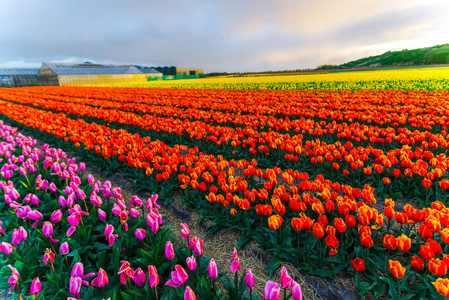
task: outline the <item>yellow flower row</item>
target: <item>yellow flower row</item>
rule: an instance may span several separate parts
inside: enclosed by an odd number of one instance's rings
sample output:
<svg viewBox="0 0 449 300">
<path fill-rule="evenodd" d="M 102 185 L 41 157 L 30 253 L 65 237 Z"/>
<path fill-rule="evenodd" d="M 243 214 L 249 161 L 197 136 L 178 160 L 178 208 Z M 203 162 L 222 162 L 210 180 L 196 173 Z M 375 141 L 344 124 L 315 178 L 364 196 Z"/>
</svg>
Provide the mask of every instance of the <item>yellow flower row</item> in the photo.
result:
<svg viewBox="0 0 449 300">
<path fill-rule="evenodd" d="M 280 89 L 289 90 L 299 89 L 340 90 L 356 90 L 360 89 L 379 90 L 389 90 L 393 89 L 406 90 L 445 90 L 449 89 L 449 68 L 445 67 L 430 67 L 426 68 L 418 68 L 387 70 L 353 71 L 338 72 L 332 73 L 303 73 L 299 75 L 250 76 L 227 76 L 185 80 L 175 80 L 140 82 L 133 82 L 110 84 L 105 84 L 102 86 L 127 87 L 168 88 L 235 89 L 272 89 L 276 90 Z"/>
</svg>

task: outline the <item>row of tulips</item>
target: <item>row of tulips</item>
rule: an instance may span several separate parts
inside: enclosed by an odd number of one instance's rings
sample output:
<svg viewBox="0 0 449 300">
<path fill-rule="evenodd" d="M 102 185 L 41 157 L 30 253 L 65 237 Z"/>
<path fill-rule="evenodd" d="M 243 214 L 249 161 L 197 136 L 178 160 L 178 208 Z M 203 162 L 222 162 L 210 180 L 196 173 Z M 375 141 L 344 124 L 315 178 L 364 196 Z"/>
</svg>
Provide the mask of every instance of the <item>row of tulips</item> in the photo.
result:
<svg viewBox="0 0 449 300">
<path fill-rule="evenodd" d="M 353 185 L 360 185 L 366 183 L 373 184 L 379 181 L 383 182 L 383 188 L 393 194 L 399 191 L 404 195 L 419 198 L 427 198 L 433 194 L 443 194 L 438 188 L 442 176 L 446 172 L 448 164 L 446 156 L 443 150 L 449 145 L 445 139 L 446 135 L 414 132 L 415 136 L 410 137 L 411 131 L 404 128 L 398 136 L 394 133 L 387 135 L 387 140 L 399 142 L 400 148 L 393 148 L 387 151 L 371 147 L 362 147 L 350 142 L 343 144 L 339 141 L 329 144 L 320 140 L 303 142 L 301 136 L 294 136 L 291 140 L 288 135 L 282 135 L 278 133 L 268 137 L 265 133 L 251 132 L 247 129 L 241 131 L 242 137 L 246 134 L 253 136 L 239 141 L 240 134 L 231 128 L 226 129 L 222 127 L 217 131 L 222 137 L 218 140 L 215 135 L 207 136 L 212 128 L 198 130 L 201 126 L 195 124 L 182 141 L 187 142 L 193 135 L 197 139 L 203 138 L 218 145 L 231 140 L 231 135 L 238 138 L 230 142 L 231 147 L 239 147 L 248 148 L 251 154 L 269 153 L 270 149 L 277 149 L 278 156 L 294 163 L 299 161 L 306 162 L 308 156 L 312 165 L 323 165 L 319 168 L 315 167 L 318 173 L 333 170 L 336 179 L 341 173 L 347 177 L 346 182 Z M 106 111 L 88 106 L 76 104 L 65 106 L 59 102 L 45 101 L 32 98 L 23 102 L 43 107 L 91 118 L 101 118 L 108 122 L 128 125 L 132 131 L 132 126 L 138 124 L 141 129 L 163 130 L 164 138 L 169 141 L 171 136 L 165 138 L 165 132 L 179 135 L 186 129 L 185 125 L 168 124 L 160 120 L 155 120 L 151 125 L 148 118 L 118 111 Z M 417 195 L 413 188 L 419 186 L 432 191 Z M 357 130 L 351 127 L 348 133 L 339 133 L 339 139 L 345 136 L 351 136 Z M 421 143 L 421 146 L 407 146 L 411 140 Z M 261 142 L 266 145 L 256 146 Z M 152 125 L 159 124 L 157 129 Z M 276 155 L 271 160 L 276 161 Z M 379 176 L 370 176 L 374 173 Z M 214 150 L 209 147 L 209 152 Z M 202 132 L 200 136 L 195 135 Z M 332 129 L 336 132 L 341 131 Z M 227 149 L 222 150 L 226 153 Z"/>
<path fill-rule="evenodd" d="M 46 144 L 41 149 L 33 147 L 37 141 L 17 133 L 16 129 L 2 124 L 0 130 L 0 162 L 8 166 L 8 172 L 1 172 L 0 190 L 3 200 L 0 204 L 1 210 L 0 231 L 2 239 L 0 246 L 4 263 L 0 272 L 2 284 L 9 283 L 11 292 L 37 299 L 41 296 L 72 299 L 102 299 L 119 297 L 125 299 L 153 297 L 157 299 L 195 299 L 199 298 L 220 299 L 225 297 L 215 285 L 215 281 L 222 280 L 230 299 L 257 298 L 252 292 L 254 277 L 249 269 L 239 277 L 241 262 L 235 250 L 230 261 L 230 270 L 235 280 L 230 280 L 227 274 L 219 273 L 214 260 L 203 256 L 203 241 L 191 236 L 187 225 L 182 224 L 181 239 L 182 246 L 174 247 L 169 228 L 163 221 L 158 211 L 157 194 L 143 202 L 137 195 L 127 201 L 122 197 L 120 188 L 112 188 L 109 182 L 96 181 L 91 174 L 84 176 L 85 165 L 67 157 L 60 149 L 51 148 Z M 287 289 L 292 299 L 303 299 L 300 287 L 283 268 L 280 279 L 281 285 L 268 281 L 263 292 L 265 299 L 279 299 L 283 288 L 285 300 Z M 243 294 L 249 288 L 249 297 Z M 160 283 L 161 279 L 165 281 L 164 287 Z"/>
<path fill-rule="evenodd" d="M 439 282 L 435 276 L 444 277 L 443 271 L 436 271 L 435 265 L 442 266 L 446 265 L 443 252 L 434 249 L 431 245 L 445 246 L 445 230 L 448 211 L 442 203 L 436 202 L 429 208 L 418 210 L 406 206 L 404 213 L 394 210 L 394 201 L 386 201 L 385 215 L 388 219 L 387 231 L 381 226 L 385 224 L 383 216 L 370 205 L 375 203 L 371 188 L 367 186 L 363 191 L 333 183 L 319 176 L 310 182 L 307 174 L 294 171 L 284 173 L 278 167 L 262 173 L 259 178 L 266 179 L 262 189 L 250 191 L 247 186 L 249 182 L 234 174 L 234 166 L 257 174 L 256 163 L 247 165 L 242 161 L 230 163 L 222 160 L 216 167 L 210 157 L 205 160 L 197 158 L 195 168 L 191 167 L 188 172 L 190 176 L 194 175 L 196 179 L 189 178 L 188 202 L 189 198 L 198 205 L 198 197 L 208 193 L 208 201 L 203 208 L 208 211 L 215 209 L 218 218 L 236 224 L 246 224 L 248 232 L 252 232 L 261 244 L 265 243 L 267 248 L 274 249 L 277 256 L 295 261 L 302 268 L 311 270 L 311 266 L 322 268 L 317 274 L 324 275 L 344 269 L 356 258 L 360 258 L 370 266 L 366 277 L 376 284 L 360 283 L 359 290 L 361 294 L 372 288 L 378 296 L 383 293 L 382 286 L 389 285 L 391 290 L 414 295 L 435 295 L 436 290 L 427 286 L 413 289 L 402 287 L 412 276 L 406 276 L 403 265 L 410 269 L 418 257 L 425 267 L 412 274 L 419 282 Z M 301 179 L 301 183 L 288 191 L 275 183 L 276 177 L 281 174 L 288 181 L 289 176 L 296 180 Z M 60 133 L 63 127 L 50 118 L 45 118 L 45 124 Z M 398 282 L 387 280 L 385 284 L 379 280 L 376 272 L 382 272 L 386 277 L 404 278 Z M 215 208 L 217 204 L 223 205 L 232 213 L 223 218 L 222 210 Z M 393 239 L 403 241 L 408 247 L 392 247 Z M 84 132 L 70 123 L 68 119 L 61 119 L 61 124 L 70 124 L 74 132 Z M 214 168 L 221 168 L 219 175 L 223 174 L 225 180 L 212 176 Z M 211 186 L 216 182 L 222 191 L 227 191 L 224 196 Z M 395 223 L 400 224 L 406 234 L 402 235 L 402 231 L 393 229 Z M 265 231 L 258 225 L 268 221 L 269 231 Z M 385 258 L 395 258 L 395 263 L 385 263 Z M 330 272 L 323 267 L 329 264 L 334 270 Z M 379 238 L 390 242 L 378 244 Z M 301 210 L 300 219 L 294 216 Z M 417 238 L 417 242 L 412 244 L 411 238 Z M 443 285 L 436 284 L 440 292 Z M 286 204 L 292 210 L 286 212 Z M 259 206 L 264 205 L 263 214 Z M 254 213 L 260 215 L 260 222 Z M 269 218 L 262 219 L 262 214 Z M 195 180 L 201 178 L 201 183 Z M 32 123 L 25 123 L 33 127 Z M 271 205 L 266 202 L 270 199 Z"/>
</svg>

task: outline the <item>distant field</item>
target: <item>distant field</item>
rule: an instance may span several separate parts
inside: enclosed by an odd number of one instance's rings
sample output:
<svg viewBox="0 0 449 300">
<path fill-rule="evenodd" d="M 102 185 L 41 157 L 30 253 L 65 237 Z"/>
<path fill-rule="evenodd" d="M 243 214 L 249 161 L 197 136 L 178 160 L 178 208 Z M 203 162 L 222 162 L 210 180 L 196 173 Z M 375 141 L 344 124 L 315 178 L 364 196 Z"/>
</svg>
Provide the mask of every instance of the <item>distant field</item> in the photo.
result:
<svg viewBox="0 0 449 300">
<path fill-rule="evenodd" d="M 418 68 L 387 70 L 380 70 L 357 72 L 344 72 L 319 74 L 297 75 L 251 76 L 225 76 L 199 79 L 163 81 L 154 81 L 143 83 L 125 83 L 102 85 L 100 86 L 125 87 L 171 88 L 190 88 L 213 89 L 255 89 L 288 90 L 304 89 L 311 90 L 388 90 L 392 89 L 411 90 L 447 90 L 449 87 L 449 68 L 445 67 L 437 68 L 428 67 L 430 68 Z"/>
</svg>

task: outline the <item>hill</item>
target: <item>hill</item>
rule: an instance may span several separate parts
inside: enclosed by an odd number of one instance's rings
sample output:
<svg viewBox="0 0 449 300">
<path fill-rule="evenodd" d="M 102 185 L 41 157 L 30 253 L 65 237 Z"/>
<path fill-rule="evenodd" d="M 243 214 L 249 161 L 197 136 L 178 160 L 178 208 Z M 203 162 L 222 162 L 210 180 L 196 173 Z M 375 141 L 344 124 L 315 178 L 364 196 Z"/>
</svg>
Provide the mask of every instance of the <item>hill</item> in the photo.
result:
<svg viewBox="0 0 449 300">
<path fill-rule="evenodd" d="M 384 67 L 403 66 L 417 66 L 422 65 L 445 64 L 449 64 L 449 43 L 426 48 L 421 48 L 409 50 L 406 49 L 401 51 L 389 51 L 381 55 L 364 58 L 352 61 L 339 65 L 324 65 L 317 67 L 317 70 L 330 69 L 339 69 L 362 68 Z"/>
</svg>

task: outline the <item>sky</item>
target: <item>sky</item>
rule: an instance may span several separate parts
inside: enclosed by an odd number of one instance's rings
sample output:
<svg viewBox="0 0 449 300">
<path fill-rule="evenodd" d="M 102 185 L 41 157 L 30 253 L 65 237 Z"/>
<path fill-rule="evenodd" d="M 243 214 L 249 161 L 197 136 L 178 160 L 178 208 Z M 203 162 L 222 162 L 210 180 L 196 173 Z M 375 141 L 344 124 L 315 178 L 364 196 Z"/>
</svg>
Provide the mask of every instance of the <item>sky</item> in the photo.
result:
<svg viewBox="0 0 449 300">
<path fill-rule="evenodd" d="M 252 72 L 273 70 L 290 70 L 312 68 L 325 64 L 338 64 L 395 50 L 411 49 L 449 43 L 449 0 L 233 0 L 157 0 L 116 0 L 0 0 L 0 68 L 19 67 L 40 67 L 43 62 L 82 62 L 132 64 L 148 66 L 169 66 L 203 68 L 205 73 L 216 72 Z"/>
</svg>

